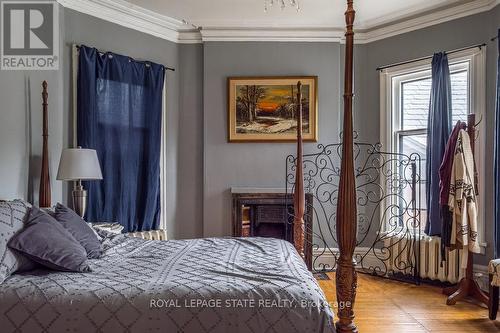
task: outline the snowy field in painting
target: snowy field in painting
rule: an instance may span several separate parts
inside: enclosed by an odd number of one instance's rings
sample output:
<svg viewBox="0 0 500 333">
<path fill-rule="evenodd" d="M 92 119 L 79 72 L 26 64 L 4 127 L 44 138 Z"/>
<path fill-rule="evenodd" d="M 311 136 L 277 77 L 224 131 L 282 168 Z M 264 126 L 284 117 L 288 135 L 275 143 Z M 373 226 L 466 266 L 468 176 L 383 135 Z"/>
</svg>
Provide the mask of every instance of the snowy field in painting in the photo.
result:
<svg viewBox="0 0 500 333">
<path fill-rule="evenodd" d="M 264 134 L 295 133 L 296 132 L 297 122 L 296 120 L 289 119 L 285 119 L 278 117 L 258 117 L 252 122 L 243 123 L 237 125 L 236 129 L 237 133 L 246 133 L 251 134 L 255 133 Z M 304 121 L 303 126 L 304 131 L 308 131 L 308 123 Z"/>
</svg>

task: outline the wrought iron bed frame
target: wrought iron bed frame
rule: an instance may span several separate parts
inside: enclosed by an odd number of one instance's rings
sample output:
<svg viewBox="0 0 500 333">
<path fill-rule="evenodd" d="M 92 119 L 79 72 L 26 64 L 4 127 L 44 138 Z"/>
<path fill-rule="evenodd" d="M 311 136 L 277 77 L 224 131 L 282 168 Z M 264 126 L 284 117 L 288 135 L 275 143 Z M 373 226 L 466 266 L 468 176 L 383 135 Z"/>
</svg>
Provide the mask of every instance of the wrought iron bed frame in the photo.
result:
<svg viewBox="0 0 500 333">
<path fill-rule="evenodd" d="M 418 153 L 406 154 L 381 151 L 381 145 L 355 142 L 354 149 L 357 206 L 359 210 L 357 214 L 357 223 L 358 229 L 355 256 L 358 271 L 384 277 L 388 277 L 416 283 L 420 283 L 420 250 L 422 207 L 421 157 Z M 305 193 L 311 194 L 313 199 L 306 212 L 312 215 L 313 225 L 311 230 L 306 230 L 313 235 L 312 243 L 304 243 L 308 247 L 313 249 L 313 272 L 335 271 L 337 266 L 338 252 L 335 220 L 340 170 L 337 165 L 341 155 L 341 143 L 327 145 L 319 144 L 316 152 L 302 155 L 302 162 Z M 286 194 L 292 194 L 296 181 L 297 158 L 293 155 L 288 155 L 286 163 Z"/>
</svg>

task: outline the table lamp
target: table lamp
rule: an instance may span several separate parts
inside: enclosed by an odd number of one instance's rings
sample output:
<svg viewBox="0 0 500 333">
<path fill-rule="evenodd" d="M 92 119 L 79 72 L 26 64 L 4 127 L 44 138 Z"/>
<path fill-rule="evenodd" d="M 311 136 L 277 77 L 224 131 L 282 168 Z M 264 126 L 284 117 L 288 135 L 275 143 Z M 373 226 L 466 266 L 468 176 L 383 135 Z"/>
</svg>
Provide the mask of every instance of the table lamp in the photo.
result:
<svg viewBox="0 0 500 333">
<path fill-rule="evenodd" d="M 76 148 L 65 149 L 62 151 L 57 176 L 57 180 L 68 181 L 77 181 L 74 190 L 72 191 L 73 201 L 73 210 L 82 217 L 84 216 L 86 210 L 87 200 L 87 192 L 82 185 L 82 180 L 99 180 L 103 179 L 96 150 L 90 149 L 83 149 L 80 147 Z"/>
</svg>

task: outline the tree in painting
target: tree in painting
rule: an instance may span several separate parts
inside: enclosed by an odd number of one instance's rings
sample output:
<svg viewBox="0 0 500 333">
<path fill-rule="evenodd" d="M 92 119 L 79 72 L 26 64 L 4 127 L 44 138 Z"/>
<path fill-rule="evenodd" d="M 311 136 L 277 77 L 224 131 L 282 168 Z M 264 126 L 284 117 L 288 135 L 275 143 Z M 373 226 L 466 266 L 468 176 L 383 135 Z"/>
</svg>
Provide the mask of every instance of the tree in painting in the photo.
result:
<svg viewBox="0 0 500 333">
<path fill-rule="evenodd" d="M 241 115 L 241 119 L 246 121 L 250 123 L 254 122 L 257 118 L 258 102 L 266 96 L 266 89 L 261 86 L 251 85 L 246 85 L 241 87 L 237 99 L 237 109 L 238 115 Z"/>
<path fill-rule="evenodd" d="M 236 100 L 236 133 L 243 133 L 266 134 L 295 133 L 297 124 L 296 117 L 296 98 L 297 90 L 295 85 L 238 85 L 236 88 L 237 93 Z M 303 125 L 303 129 L 304 133 L 309 133 L 309 85 L 302 85 Z"/>
</svg>

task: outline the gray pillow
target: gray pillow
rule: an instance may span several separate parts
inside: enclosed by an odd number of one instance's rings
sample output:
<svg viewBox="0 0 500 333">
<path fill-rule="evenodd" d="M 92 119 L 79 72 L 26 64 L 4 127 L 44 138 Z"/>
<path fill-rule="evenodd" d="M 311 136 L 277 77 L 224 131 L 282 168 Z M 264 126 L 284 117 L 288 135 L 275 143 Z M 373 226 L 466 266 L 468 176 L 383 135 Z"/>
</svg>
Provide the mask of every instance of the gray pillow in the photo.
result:
<svg viewBox="0 0 500 333">
<path fill-rule="evenodd" d="M 32 260 L 42 265 L 55 270 L 74 272 L 86 272 L 90 271 L 87 259 L 87 254 L 85 250 L 78 242 L 62 225 L 49 215 L 35 206 L 30 211 L 27 223 L 24 229 L 11 238 L 8 244 L 9 247 L 25 255 Z"/>
<path fill-rule="evenodd" d="M 0 202 L 0 284 L 16 271 L 25 271 L 33 269 L 37 266 L 27 258 L 20 254 L 10 250 L 7 245 L 10 239 L 23 228 L 31 205 L 21 200 L 15 200 L 13 201 L 4 201 Z"/>
<path fill-rule="evenodd" d="M 62 204 L 58 203 L 55 209 L 55 219 L 60 222 L 67 231 L 71 233 L 74 238 L 85 248 L 88 258 L 96 259 L 101 257 L 103 252 L 101 244 L 95 233 L 80 216 L 70 209 Z"/>
</svg>

